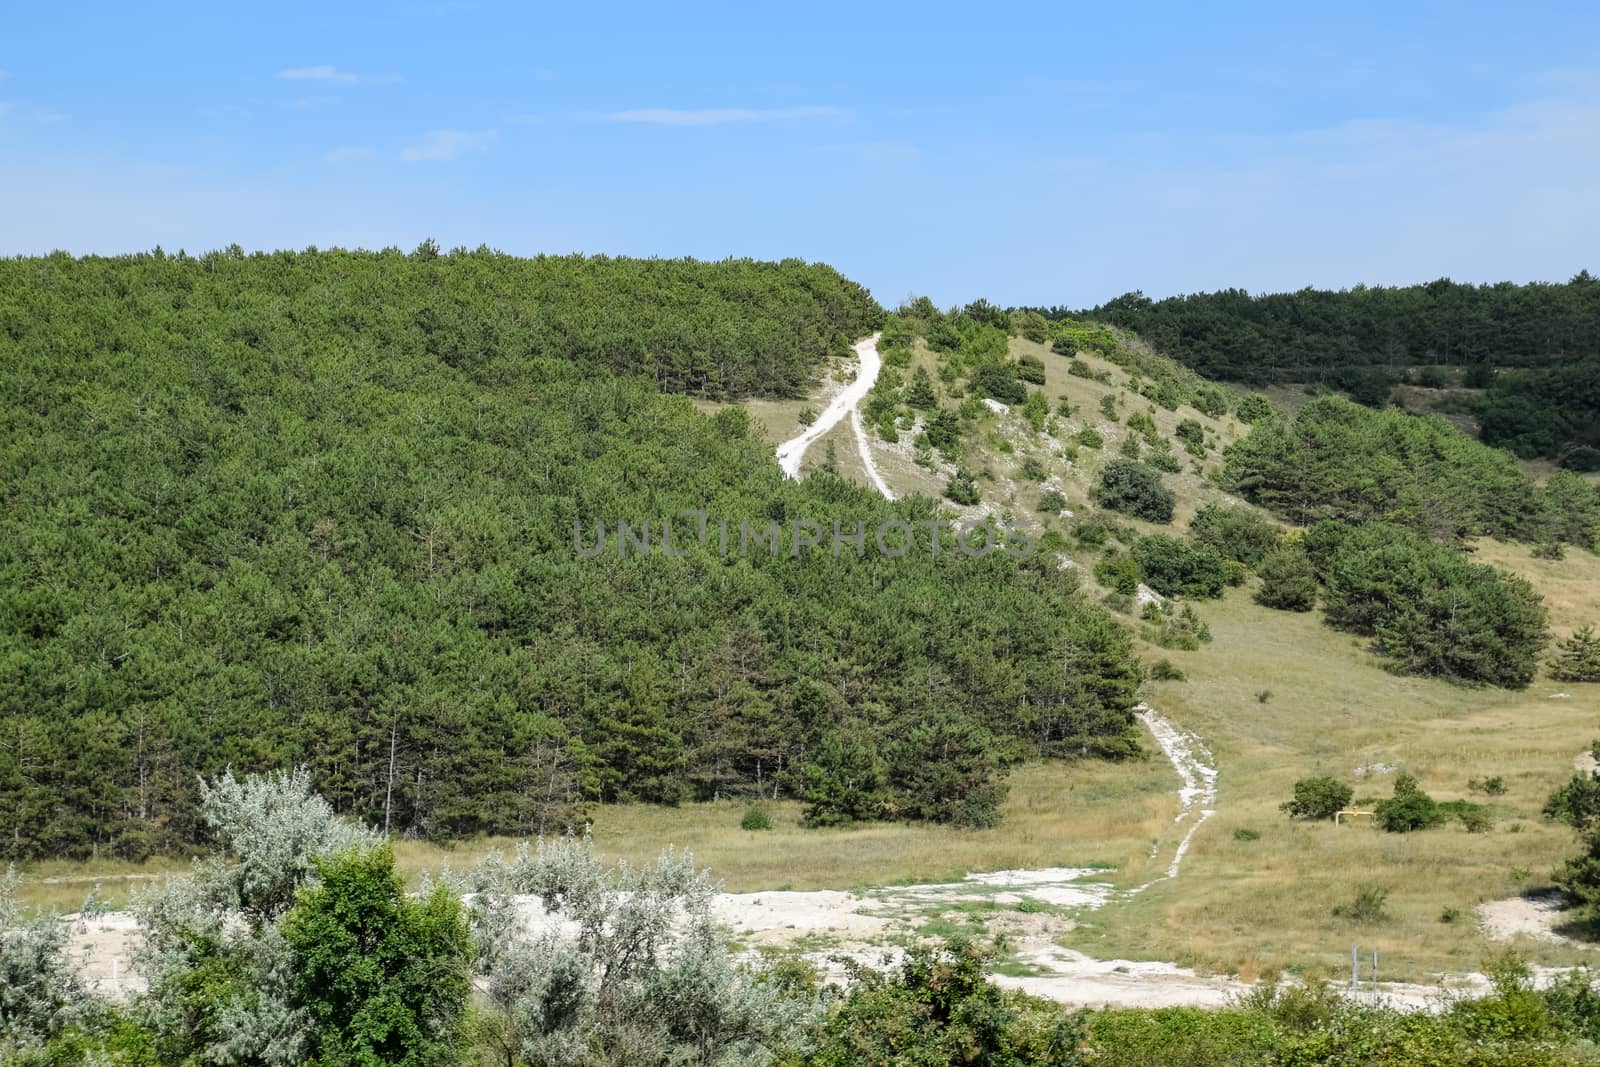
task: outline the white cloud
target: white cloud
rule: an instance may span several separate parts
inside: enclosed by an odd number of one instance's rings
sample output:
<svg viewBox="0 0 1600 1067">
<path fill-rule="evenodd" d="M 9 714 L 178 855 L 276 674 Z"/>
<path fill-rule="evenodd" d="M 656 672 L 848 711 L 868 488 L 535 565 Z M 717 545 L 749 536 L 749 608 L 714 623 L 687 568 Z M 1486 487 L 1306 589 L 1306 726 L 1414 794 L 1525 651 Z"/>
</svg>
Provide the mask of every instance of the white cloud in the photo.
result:
<svg viewBox="0 0 1600 1067">
<path fill-rule="evenodd" d="M 403 148 L 401 158 L 408 161 L 449 161 L 468 153 L 486 150 L 498 135 L 496 130 L 470 131 L 441 129 L 427 132 L 419 143 Z"/>
<path fill-rule="evenodd" d="M 317 65 L 305 67 L 290 68 L 276 72 L 275 77 L 279 79 L 297 81 L 322 81 L 343 84 L 350 84 L 360 80 L 356 74 L 338 69 L 330 65 Z"/>
<path fill-rule="evenodd" d="M 832 107 L 790 107 L 769 109 L 731 108 L 697 109 L 675 109 L 655 108 L 625 110 L 604 115 L 606 121 L 671 126 L 704 126 L 734 123 L 754 123 L 775 121 L 817 119 L 839 117 L 847 114 L 843 109 Z"/>
<path fill-rule="evenodd" d="M 339 146 L 325 153 L 324 158 L 329 162 L 337 163 L 354 161 L 372 158 L 376 154 L 371 147 L 363 146 Z"/>
</svg>

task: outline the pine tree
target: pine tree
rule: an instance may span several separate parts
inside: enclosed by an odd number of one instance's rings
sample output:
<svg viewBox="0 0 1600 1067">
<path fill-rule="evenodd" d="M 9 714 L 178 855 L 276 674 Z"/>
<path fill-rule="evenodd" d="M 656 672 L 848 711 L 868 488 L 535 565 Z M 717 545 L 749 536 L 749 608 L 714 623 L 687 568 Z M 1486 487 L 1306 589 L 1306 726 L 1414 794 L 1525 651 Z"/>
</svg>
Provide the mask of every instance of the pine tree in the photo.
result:
<svg viewBox="0 0 1600 1067">
<path fill-rule="evenodd" d="M 1567 638 L 1559 642 L 1558 651 L 1550 666 L 1550 676 L 1558 681 L 1577 682 L 1600 682 L 1600 635 L 1596 634 L 1593 625 L 1586 625 Z"/>
</svg>

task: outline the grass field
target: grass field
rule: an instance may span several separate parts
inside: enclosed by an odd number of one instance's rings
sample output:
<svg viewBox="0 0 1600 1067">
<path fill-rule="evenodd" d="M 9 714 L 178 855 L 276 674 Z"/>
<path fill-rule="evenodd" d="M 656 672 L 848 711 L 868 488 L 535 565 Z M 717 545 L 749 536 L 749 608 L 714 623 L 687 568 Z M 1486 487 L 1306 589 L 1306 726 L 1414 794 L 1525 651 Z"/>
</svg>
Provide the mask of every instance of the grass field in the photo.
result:
<svg viewBox="0 0 1600 1067">
<path fill-rule="evenodd" d="M 1468 688 L 1386 674 L 1358 641 L 1323 627 L 1317 616 L 1268 611 L 1238 590 L 1200 609 L 1214 632 L 1214 643 L 1196 653 L 1165 653 L 1187 673 L 1187 681 L 1154 683 L 1151 701 L 1177 723 L 1209 740 L 1220 772 L 1218 813 L 1197 837 L 1180 879 L 1158 885 L 1127 904 L 1095 914 L 1071 935 L 1071 945 L 1095 954 L 1165 959 L 1209 970 L 1253 974 L 1303 968 L 1338 976 L 1347 967 L 1351 942 L 1378 949 L 1386 977 L 1425 980 L 1433 971 L 1474 969 L 1491 948 L 1472 919 L 1473 906 L 1547 884 L 1551 868 L 1577 848 L 1574 833 L 1539 817 L 1548 793 L 1572 774 L 1572 758 L 1600 734 L 1600 685 L 1554 684 L 1542 678 L 1524 692 Z M 1413 772 L 1436 800 L 1469 799 L 1489 805 L 1496 822 L 1491 832 L 1473 835 L 1457 824 L 1403 836 L 1366 828 L 1292 822 L 1277 810 L 1298 778 L 1326 773 L 1354 785 L 1359 800 L 1391 793 L 1392 773 L 1356 780 L 1355 769 L 1378 762 Z M 1600 557 L 1574 551 L 1563 561 L 1533 561 L 1524 547 L 1480 545 L 1480 556 L 1525 574 L 1546 592 L 1555 631 L 1565 633 L 1600 607 Z M 1333 906 L 1349 901 L 1363 884 L 1388 889 L 1390 920 L 1362 927 L 1332 916 Z M 1579 962 L 1595 952 L 1542 944 L 1526 947 L 1545 964 Z M 1503 775 L 1508 792 L 1495 798 L 1469 792 L 1468 779 Z M 1453 924 L 1439 921 L 1447 907 L 1461 913 Z M 1258 832 L 1257 840 L 1234 839 L 1240 829 Z"/>
</svg>

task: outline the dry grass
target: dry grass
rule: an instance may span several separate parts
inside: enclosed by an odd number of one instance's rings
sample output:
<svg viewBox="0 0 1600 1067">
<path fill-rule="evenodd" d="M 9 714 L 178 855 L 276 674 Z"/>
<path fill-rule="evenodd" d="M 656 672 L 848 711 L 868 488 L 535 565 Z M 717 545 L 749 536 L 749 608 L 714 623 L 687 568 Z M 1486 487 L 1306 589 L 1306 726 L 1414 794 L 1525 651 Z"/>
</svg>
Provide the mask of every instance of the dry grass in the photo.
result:
<svg viewBox="0 0 1600 1067">
<path fill-rule="evenodd" d="M 1032 764 L 1013 773 L 1002 826 L 989 831 L 965 831 L 931 825 L 873 824 L 826 830 L 801 828 L 802 804 L 786 800 L 772 804 L 773 829 L 754 833 L 739 828 L 745 803 L 728 801 L 670 808 L 635 804 L 600 807 L 591 813 L 596 850 L 608 858 L 642 862 L 653 858 L 668 844 L 688 851 L 730 890 L 851 888 L 960 878 L 967 871 L 1053 866 L 1104 866 L 1121 868 L 1125 875 L 1141 871 L 1155 836 L 1163 833 L 1177 811 L 1171 767 L 1158 756 L 1122 766 L 1096 762 Z M 402 842 L 397 849 L 398 862 L 413 878 L 449 865 L 458 869 L 475 863 L 487 850 L 514 848 L 515 841 L 499 839 L 464 843 L 447 851 L 421 842 Z"/>
<path fill-rule="evenodd" d="M 1379 950 L 1385 976 L 1425 980 L 1435 971 L 1475 969 L 1491 947 L 1472 921 L 1473 906 L 1548 883 L 1550 870 L 1576 847 L 1572 831 L 1543 821 L 1539 813 L 1548 793 L 1572 774 L 1572 758 L 1600 733 L 1600 686 L 1553 685 L 1542 678 L 1526 691 L 1474 690 L 1387 674 L 1351 637 L 1324 628 L 1317 616 L 1270 612 L 1235 590 L 1226 601 L 1202 608 L 1216 641 L 1198 653 L 1165 653 L 1187 672 L 1188 682 L 1155 684 L 1152 700 L 1165 714 L 1210 741 L 1220 772 L 1218 814 L 1198 836 L 1179 880 L 1157 885 L 1130 903 L 1096 914 L 1072 935 L 1072 944 L 1097 954 L 1173 960 L 1211 970 L 1254 974 L 1299 968 L 1340 975 L 1353 941 Z M 1277 810 L 1298 778 L 1327 773 L 1354 785 L 1358 798 L 1389 795 L 1392 775 L 1355 779 L 1356 767 L 1385 762 L 1414 773 L 1437 800 L 1469 799 L 1488 804 L 1497 822 L 1489 834 L 1469 834 L 1457 824 L 1405 836 L 1359 827 L 1293 823 Z M 1581 553 L 1559 562 L 1533 561 L 1522 548 L 1497 545 L 1483 554 L 1527 573 L 1549 597 L 1557 626 L 1595 608 L 1600 559 Z M 1389 889 L 1389 921 L 1358 927 L 1330 913 L 1366 883 Z M 1543 963 L 1577 962 L 1593 952 L 1543 945 L 1529 947 Z M 1470 793 L 1468 779 L 1503 775 L 1509 791 L 1499 798 Z M 1463 918 L 1448 926 L 1438 920 L 1444 907 L 1460 908 Z M 1256 830 L 1260 840 L 1235 841 L 1237 828 Z M 1266 704 L 1254 695 L 1265 688 L 1274 694 Z"/>
</svg>

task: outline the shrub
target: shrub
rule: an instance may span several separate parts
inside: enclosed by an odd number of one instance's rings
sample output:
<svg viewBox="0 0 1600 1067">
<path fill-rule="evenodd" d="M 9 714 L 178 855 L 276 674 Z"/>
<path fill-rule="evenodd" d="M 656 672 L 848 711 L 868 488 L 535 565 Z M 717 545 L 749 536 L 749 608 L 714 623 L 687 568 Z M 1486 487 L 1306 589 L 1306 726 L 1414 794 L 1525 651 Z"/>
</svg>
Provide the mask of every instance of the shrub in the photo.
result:
<svg viewBox="0 0 1600 1067">
<path fill-rule="evenodd" d="M 1259 704 L 1267 704 L 1271 699 L 1272 695 L 1271 691 L 1267 689 L 1259 690 L 1255 695 Z"/>
<path fill-rule="evenodd" d="M 1241 827 L 1234 830 L 1232 836 L 1236 841 L 1245 842 L 1257 841 L 1260 837 L 1259 832 L 1251 829 Z"/>
<path fill-rule="evenodd" d="M 1241 398 L 1236 404 L 1235 413 L 1240 421 L 1247 424 L 1253 424 L 1276 416 L 1276 410 L 1271 403 L 1264 395 L 1257 393 L 1250 393 Z"/>
<path fill-rule="evenodd" d="M 1219 418 L 1227 413 L 1229 403 L 1227 392 L 1220 386 L 1210 383 L 1206 383 L 1194 388 L 1189 402 L 1203 414 L 1213 418 Z"/>
<path fill-rule="evenodd" d="M 1600 772 L 1574 773 L 1569 781 L 1550 795 L 1543 809 L 1544 818 L 1562 822 L 1582 832 L 1600 825 Z"/>
<path fill-rule="evenodd" d="M 1205 447 L 1204 428 L 1198 421 L 1191 419 L 1184 419 L 1179 422 L 1175 430 L 1176 437 L 1183 442 L 1186 451 L 1195 456 L 1204 456 L 1206 451 Z"/>
<path fill-rule="evenodd" d="M 770 812 L 766 805 L 758 802 L 750 805 L 743 814 L 740 821 L 741 829 L 753 832 L 771 830 L 772 824 Z"/>
<path fill-rule="evenodd" d="M 1100 449 L 1103 445 L 1103 437 L 1091 427 L 1084 427 L 1074 435 L 1073 441 L 1080 446 L 1096 450 Z"/>
<path fill-rule="evenodd" d="M 1079 546 L 1084 547 L 1100 546 L 1106 544 L 1112 533 L 1104 523 L 1091 520 L 1080 520 L 1072 527 L 1072 533 Z"/>
<path fill-rule="evenodd" d="M 1104 417 L 1114 419 L 1116 418 L 1116 399 L 1114 394 L 1110 393 L 1106 393 L 1101 396 L 1099 403 L 1100 411 Z"/>
<path fill-rule="evenodd" d="M 1185 681 L 1186 677 L 1183 671 L 1164 657 L 1150 666 L 1149 676 L 1152 680 L 1163 681 Z"/>
<path fill-rule="evenodd" d="M 1225 561 L 1210 547 L 1167 535 L 1157 534 L 1142 538 L 1132 549 L 1145 582 L 1161 594 L 1214 598 L 1222 595 L 1228 576 Z"/>
<path fill-rule="evenodd" d="M 1150 468 L 1136 462 L 1118 459 L 1110 462 L 1102 472 L 1096 491 L 1096 500 L 1101 506 L 1153 522 L 1166 523 L 1171 521 L 1175 501 L 1174 494 L 1162 482 L 1158 473 Z"/>
<path fill-rule="evenodd" d="M 1436 826 L 1446 818 L 1446 814 L 1440 811 L 1437 803 L 1421 789 L 1415 777 L 1405 772 L 1396 776 L 1393 797 L 1379 802 L 1375 809 L 1377 824 L 1386 831 L 1393 833 L 1404 833 Z"/>
<path fill-rule="evenodd" d="M 1023 404 L 1027 398 L 1027 388 L 1016 376 L 1013 368 L 1003 363 L 991 362 L 979 366 L 971 376 L 971 384 L 974 392 L 1010 404 Z"/>
<path fill-rule="evenodd" d="M 1094 376 L 1093 372 L 1087 363 L 1080 359 L 1076 358 L 1071 358 L 1068 363 L 1067 368 L 1069 375 L 1086 379 L 1092 379 Z"/>
<path fill-rule="evenodd" d="M 1119 553 L 1104 557 L 1096 563 L 1094 570 L 1095 577 L 1102 585 L 1121 595 L 1131 597 L 1136 595 L 1141 576 L 1138 563 L 1133 557 Z"/>
<path fill-rule="evenodd" d="M 802 427 L 809 427 L 815 423 L 818 417 L 818 412 L 813 408 L 808 406 L 801 409 L 797 416 L 798 424 Z"/>
<path fill-rule="evenodd" d="M 1044 513 L 1058 514 L 1066 508 L 1068 502 L 1061 492 L 1052 489 L 1043 491 L 1039 499 L 1037 510 Z"/>
<path fill-rule="evenodd" d="M 1035 357 L 1024 355 L 1019 359 L 1016 371 L 1016 377 L 1025 382 L 1041 385 L 1045 384 L 1045 368 L 1043 362 Z"/>
<path fill-rule="evenodd" d="M 1570 682 L 1600 682 L 1600 639 L 1592 625 L 1585 625 L 1570 636 L 1559 641 L 1556 655 L 1550 666 L 1550 676 L 1556 680 Z"/>
<path fill-rule="evenodd" d="M 1338 812 L 1348 807 L 1354 795 L 1351 787 L 1331 777 L 1321 776 L 1298 780 L 1294 786 L 1294 798 L 1281 805 L 1280 809 L 1292 817 L 1313 820 L 1330 819 Z"/>
<path fill-rule="evenodd" d="M 469 992 L 469 934 L 459 900 L 442 884 L 420 900 L 407 895 L 387 844 L 353 850 L 315 861 L 321 884 L 304 891 L 283 922 L 283 935 L 293 955 L 293 1005 L 307 1013 L 310 1021 L 310 1054 L 321 1064 L 371 1063 L 444 1064 L 454 1059 L 459 1020 Z"/>
<path fill-rule="evenodd" d="M 11 1062 L 26 1050 L 36 1050 L 71 1025 L 90 1015 L 93 1005 L 68 949 L 73 927 L 53 914 L 27 915 L 16 896 L 21 879 L 10 866 L 0 877 L 0 1062 Z"/>
<path fill-rule="evenodd" d="M 1468 779 L 1468 789 L 1475 792 L 1481 792 L 1491 796 L 1500 796 L 1505 794 L 1506 790 L 1505 780 L 1502 776 L 1497 775 L 1484 779 Z"/>
<path fill-rule="evenodd" d="M 1169 445 L 1164 441 L 1152 448 L 1147 459 L 1148 464 L 1157 470 L 1168 473 L 1178 473 L 1181 469 L 1181 464 L 1171 450 Z"/>
<path fill-rule="evenodd" d="M 1043 481 L 1047 476 L 1047 472 L 1041 461 L 1034 457 L 1026 457 L 1020 467 L 1020 476 L 1028 480 L 1035 481 Z"/>
<path fill-rule="evenodd" d="M 1387 888 L 1370 884 L 1359 887 L 1355 895 L 1349 903 L 1337 905 L 1330 911 L 1334 916 L 1360 923 L 1376 923 L 1386 920 L 1388 916 L 1385 905 L 1390 892 Z"/>
<path fill-rule="evenodd" d="M 1198 510 L 1189 523 L 1189 535 L 1198 542 L 1210 546 L 1226 559 L 1237 560 L 1253 568 L 1257 567 L 1272 553 L 1280 547 L 1282 537 L 1280 529 L 1256 509 L 1240 505 L 1231 507 L 1209 502 Z"/>
<path fill-rule="evenodd" d="M 948 481 L 945 490 L 945 497 L 955 503 L 968 506 L 975 505 L 980 501 L 980 494 L 974 475 L 962 468 L 958 468 Z"/>
<path fill-rule="evenodd" d="M 1560 465 L 1566 469 L 1582 473 L 1589 473 L 1600 471 L 1600 448 L 1584 445 L 1580 445 L 1569 450 L 1561 456 Z"/>
<path fill-rule="evenodd" d="M 1439 918 L 1440 923 L 1445 924 L 1453 924 L 1459 921 L 1462 914 L 1460 908 L 1453 906 L 1447 906 L 1442 909 Z"/>
<path fill-rule="evenodd" d="M 700 1064 L 789 1063 L 811 1028 L 815 1003 L 814 974 L 807 968 L 780 960 L 758 971 L 739 965 L 712 910 L 716 889 L 688 855 L 667 850 L 649 864 L 606 868 L 599 862 L 588 839 L 552 838 L 519 847 L 511 860 L 495 854 L 472 872 L 474 935 L 479 958 L 483 1020 L 494 1041 L 494 1058 L 460 1057 L 450 1063 L 581 1064 Z M 577 929 L 578 936 L 566 937 L 527 927 L 514 896 L 536 894 L 556 925 Z"/>
<path fill-rule="evenodd" d="M 1155 445 L 1161 440 L 1158 429 L 1152 418 L 1145 412 L 1136 411 L 1130 414 L 1125 421 L 1129 429 L 1139 434 L 1148 444 Z"/>
<path fill-rule="evenodd" d="M 1272 551 L 1260 564 L 1260 584 L 1254 594 L 1254 601 L 1267 607 L 1282 610 L 1305 612 L 1314 609 L 1317 600 L 1318 584 L 1315 569 L 1310 558 L 1302 547 L 1295 545 Z"/>
<path fill-rule="evenodd" d="M 1210 642 L 1212 638 L 1209 628 L 1194 611 L 1192 606 L 1186 604 L 1178 613 L 1169 616 L 1158 612 L 1163 621 L 1158 628 L 1145 630 L 1145 637 L 1153 643 L 1164 648 L 1188 651 L 1197 650 L 1201 644 Z"/>
</svg>

